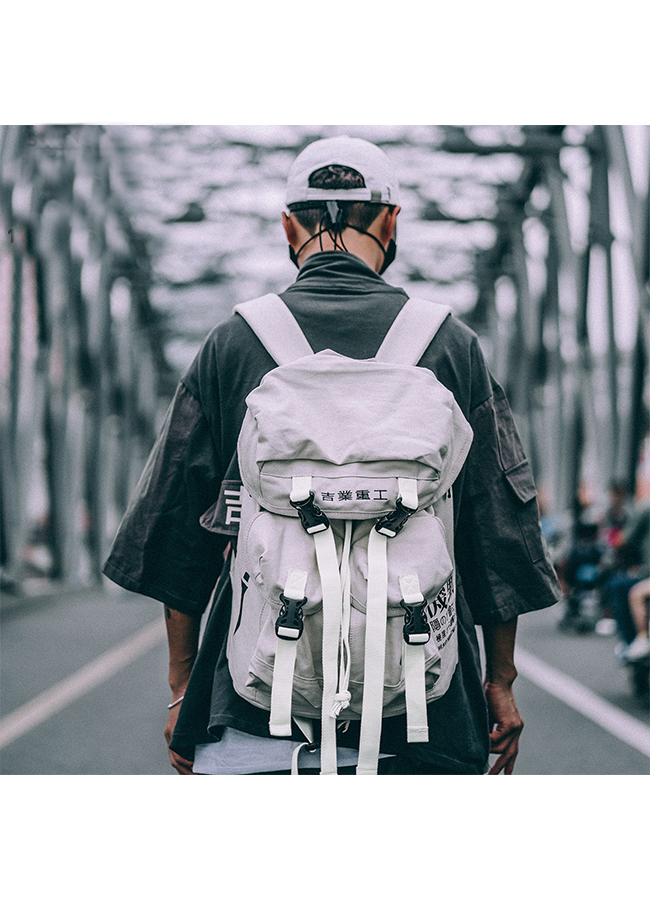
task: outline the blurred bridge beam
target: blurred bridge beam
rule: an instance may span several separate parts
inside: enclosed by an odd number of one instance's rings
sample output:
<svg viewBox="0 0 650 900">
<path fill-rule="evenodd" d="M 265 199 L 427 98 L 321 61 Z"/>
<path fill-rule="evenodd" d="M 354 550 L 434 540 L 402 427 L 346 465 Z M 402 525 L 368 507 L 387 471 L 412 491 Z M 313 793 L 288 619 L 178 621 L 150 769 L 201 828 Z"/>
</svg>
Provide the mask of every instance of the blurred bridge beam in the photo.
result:
<svg viewBox="0 0 650 900">
<path fill-rule="evenodd" d="M 145 240 L 136 235 L 110 188 L 110 164 L 100 126 L 33 128 L 29 126 L 4 126 L 0 134 L 0 217 L 3 225 L 0 249 L 0 310 L 5 338 L 0 347 L 0 438 L 3 456 L 0 470 L 1 566 L 4 587 L 20 592 L 30 575 L 72 583 L 98 582 L 107 546 L 152 443 L 174 379 L 164 359 L 161 325 L 149 305 L 149 264 Z"/>
<path fill-rule="evenodd" d="M 621 450 L 621 461 L 619 467 L 632 494 L 635 488 L 641 447 L 648 432 L 647 387 L 648 345 L 650 330 L 650 165 L 647 172 L 648 182 L 643 193 L 639 194 L 634 184 L 630 162 L 622 126 L 618 125 L 600 126 L 611 170 L 622 182 L 629 230 L 629 246 L 633 262 L 636 285 L 637 322 L 635 343 L 632 355 L 630 385 L 626 400 L 626 417 Z"/>
</svg>

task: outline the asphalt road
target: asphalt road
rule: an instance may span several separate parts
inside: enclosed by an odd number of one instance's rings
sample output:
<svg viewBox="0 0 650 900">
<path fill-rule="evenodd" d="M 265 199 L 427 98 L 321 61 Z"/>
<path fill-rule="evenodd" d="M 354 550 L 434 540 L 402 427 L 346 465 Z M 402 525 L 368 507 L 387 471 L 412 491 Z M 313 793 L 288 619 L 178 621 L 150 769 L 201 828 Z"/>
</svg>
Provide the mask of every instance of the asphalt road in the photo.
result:
<svg viewBox="0 0 650 900">
<path fill-rule="evenodd" d="M 104 591 L 65 596 L 3 611 L 0 635 L 0 773 L 38 775 L 166 775 L 172 774 L 162 735 L 169 699 L 166 681 L 166 645 L 161 606 L 157 602 L 109 587 Z M 558 607 L 521 618 L 519 628 L 516 696 L 525 724 L 515 775 L 650 775 L 650 726 L 648 713 L 633 700 L 626 671 L 617 663 L 613 650 L 616 638 L 595 635 L 571 636 L 557 631 Z"/>
<path fill-rule="evenodd" d="M 556 626 L 561 612 L 559 606 L 523 616 L 519 620 L 517 648 L 526 653 L 525 658 L 514 657 L 520 673 L 515 686 L 517 702 L 525 723 L 515 774 L 521 775 L 635 775 L 650 774 L 650 717 L 647 710 L 634 698 L 627 669 L 617 661 L 614 651 L 617 640 L 615 636 L 601 636 L 596 634 L 572 635 L 560 632 Z M 567 698 L 560 699 L 549 691 L 551 675 Z M 644 752 L 627 742 L 639 738 Z M 587 688 L 595 697 L 583 696 L 580 688 Z M 547 674 L 543 664 L 552 668 Z"/>
</svg>

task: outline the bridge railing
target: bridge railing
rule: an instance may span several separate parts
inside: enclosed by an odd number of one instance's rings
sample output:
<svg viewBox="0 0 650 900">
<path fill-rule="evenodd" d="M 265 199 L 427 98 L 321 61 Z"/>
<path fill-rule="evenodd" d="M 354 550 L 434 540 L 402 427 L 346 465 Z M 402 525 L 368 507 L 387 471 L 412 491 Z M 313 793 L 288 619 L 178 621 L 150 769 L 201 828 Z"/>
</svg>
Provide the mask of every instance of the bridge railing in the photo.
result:
<svg viewBox="0 0 650 900">
<path fill-rule="evenodd" d="M 1 567 L 4 589 L 17 589 L 47 579 L 81 583 L 97 581 L 108 544 L 154 438 L 168 394 L 170 374 L 164 360 L 160 327 L 148 300 L 150 273 L 145 243 L 133 231 L 111 191 L 109 162 L 102 153 L 102 128 L 94 126 L 39 131 L 27 126 L 4 126 L 0 135 L 0 218 L 2 229 L 0 249 L 0 442 Z"/>
</svg>

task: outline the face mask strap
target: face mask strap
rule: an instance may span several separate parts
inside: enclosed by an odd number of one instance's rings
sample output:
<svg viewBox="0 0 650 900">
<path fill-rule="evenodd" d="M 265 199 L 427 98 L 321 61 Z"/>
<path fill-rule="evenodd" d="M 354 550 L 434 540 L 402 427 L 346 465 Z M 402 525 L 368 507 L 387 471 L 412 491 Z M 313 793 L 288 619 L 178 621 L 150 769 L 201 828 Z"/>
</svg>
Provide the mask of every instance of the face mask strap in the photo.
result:
<svg viewBox="0 0 650 900">
<path fill-rule="evenodd" d="M 367 236 L 373 239 L 381 249 L 383 256 L 383 262 L 378 274 L 383 274 L 385 271 L 394 260 L 396 255 L 396 242 L 392 237 L 389 242 L 388 248 L 385 249 L 377 237 L 367 231 L 365 231 L 353 225 L 348 224 L 347 227 L 351 228 L 359 233 Z"/>
<path fill-rule="evenodd" d="M 289 255 L 292 262 L 299 268 L 300 266 L 299 259 L 300 255 L 306 246 L 312 241 L 318 238 L 321 252 L 324 250 L 322 239 L 324 233 L 328 234 L 334 245 L 335 250 L 341 249 L 348 252 L 343 241 L 341 232 L 343 228 L 348 226 L 344 221 L 344 210 L 334 201 L 327 201 L 326 207 L 323 211 L 319 226 L 319 230 L 300 246 L 298 250 L 294 251 L 293 247 L 289 246 Z"/>
<path fill-rule="evenodd" d="M 302 244 L 298 250 L 294 251 L 293 247 L 289 244 L 289 255 L 292 262 L 299 268 L 300 266 L 299 261 L 299 257 L 303 250 L 310 242 L 314 240 L 321 235 L 322 235 L 322 231 L 319 231 Z M 321 239 L 321 250 L 322 248 L 322 237 Z"/>
<path fill-rule="evenodd" d="M 373 239 L 381 249 L 383 256 L 383 261 L 379 272 L 380 276 L 396 258 L 396 242 L 392 237 L 386 250 L 378 238 L 369 232 L 348 223 L 345 219 L 345 211 L 334 201 L 327 201 L 320 223 L 319 231 L 313 235 L 301 245 L 296 253 L 290 245 L 289 252 L 291 261 L 299 268 L 299 257 L 305 247 L 318 237 L 321 251 L 323 251 L 322 235 L 327 232 L 334 245 L 334 250 L 341 250 L 345 252 L 349 252 L 343 240 L 342 232 L 346 227 L 354 230 Z"/>
</svg>

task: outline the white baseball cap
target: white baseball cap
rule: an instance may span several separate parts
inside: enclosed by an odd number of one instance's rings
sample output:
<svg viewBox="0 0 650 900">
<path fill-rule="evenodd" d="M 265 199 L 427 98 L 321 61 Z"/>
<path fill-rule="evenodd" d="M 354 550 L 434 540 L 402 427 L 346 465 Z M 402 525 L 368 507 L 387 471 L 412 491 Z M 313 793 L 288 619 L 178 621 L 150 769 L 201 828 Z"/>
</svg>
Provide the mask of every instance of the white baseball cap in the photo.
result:
<svg viewBox="0 0 650 900">
<path fill-rule="evenodd" d="M 306 147 L 295 160 L 289 172 L 287 184 L 286 199 L 287 206 L 298 202 L 338 200 L 373 202 L 389 205 L 399 205 L 399 185 L 391 163 L 383 150 L 366 140 L 343 135 L 316 141 Z M 347 189 L 326 189 L 309 187 L 309 177 L 316 171 L 330 165 L 340 165 L 355 169 L 363 178 L 366 187 Z"/>
</svg>

